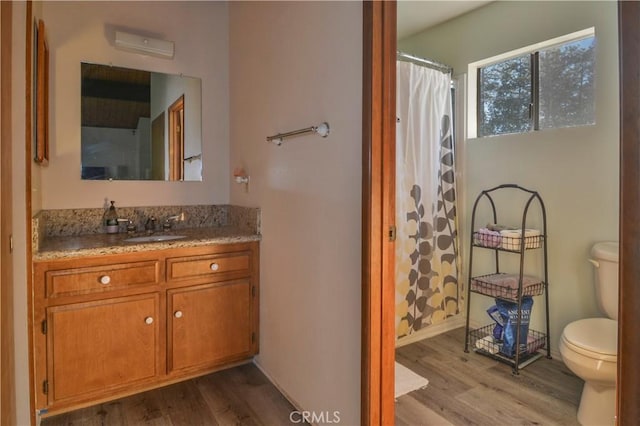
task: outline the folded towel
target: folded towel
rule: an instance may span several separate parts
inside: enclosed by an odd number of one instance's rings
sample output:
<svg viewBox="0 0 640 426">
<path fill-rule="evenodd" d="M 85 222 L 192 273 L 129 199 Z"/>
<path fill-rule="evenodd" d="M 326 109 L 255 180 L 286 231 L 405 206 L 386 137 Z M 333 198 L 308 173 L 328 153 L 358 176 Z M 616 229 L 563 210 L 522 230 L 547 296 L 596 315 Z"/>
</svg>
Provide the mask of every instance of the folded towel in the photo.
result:
<svg viewBox="0 0 640 426">
<path fill-rule="evenodd" d="M 520 228 L 515 230 L 504 230 L 500 231 L 502 238 L 502 243 L 501 247 L 508 250 L 520 251 L 521 247 L 522 231 Z M 539 248 L 541 244 L 540 231 L 535 229 L 525 229 L 524 236 L 525 234 L 525 248 L 528 249 Z"/>
<path fill-rule="evenodd" d="M 482 277 L 481 281 L 489 283 L 497 286 L 510 288 L 513 289 L 517 289 L 519 282 L 519 274 L 494 274 Z M 539 279 L 533 276 L 527 275 L 523 275 L 522 282 L 523 280 L 523 288 L 532 285 L 537 284 L 541 281 Z"/>
<path fill-rule="evenodd" d="M 517 297 L 517 293 L 519 278 L 519 274 L 511 274 L 500 273 L 496 274 L 490 274 L 471 278 L 471 290 L 495 297 L 512 298 Z M 528 275 L 523 275 L 523 287 L 522 296 L 532 296 L 541 294 L 543 289 L 542 281 L 538 278 Z"/>
<path fill-rule="evenodd" d="M 473 234 L 475 238 L 475 243 L 481 246 L 495 248 L 500 246 L 502 239 L 501 233 L 498 231 L 494 231 L 487 228 L 482 228 Z"/>
<path fill-rule="evenodd" d="M 504 230 L 508 230 L 517 229 L 515 228 L 503 225 L 492 223 L 488 223 L 486 227 L 488 229 L 492 231 L 497 231 L 499 232 Z"/>
</svg>

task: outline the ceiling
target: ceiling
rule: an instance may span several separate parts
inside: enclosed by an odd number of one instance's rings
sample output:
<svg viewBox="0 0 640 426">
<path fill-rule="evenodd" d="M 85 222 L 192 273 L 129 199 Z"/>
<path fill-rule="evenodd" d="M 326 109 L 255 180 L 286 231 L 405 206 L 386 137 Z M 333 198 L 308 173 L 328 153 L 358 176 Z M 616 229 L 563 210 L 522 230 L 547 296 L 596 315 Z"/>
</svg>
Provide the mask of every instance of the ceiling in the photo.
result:
<svg viewBox="0 0 640 426">
<path fill-rule="evenodd" d="M 98 127 L 120 129 L 136 129 L 140 117 L 150 117 L 150 72 L 134 70 L 102 65 L 81 63 L 81 122 L 83 127 Z"/>
<path fill-rule="evenodd" d="M 476 1 L 454 0 L 443 1 L 421 0 L 399 0 L 397 4 L 397 39 L 401 39 L 448 20 L 490 3 L 492 1 Z"/>
</svg>

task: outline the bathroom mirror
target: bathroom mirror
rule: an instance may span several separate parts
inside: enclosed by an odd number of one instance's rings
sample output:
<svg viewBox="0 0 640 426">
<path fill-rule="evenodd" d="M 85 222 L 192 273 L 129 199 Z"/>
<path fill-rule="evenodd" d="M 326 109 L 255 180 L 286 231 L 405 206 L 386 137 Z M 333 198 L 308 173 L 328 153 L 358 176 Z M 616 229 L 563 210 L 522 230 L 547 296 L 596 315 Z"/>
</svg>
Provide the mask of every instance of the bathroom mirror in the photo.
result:
<svg viewBox="0 0 640 426">
<path fill-rule="evenodd" d="M 201 79 L 97 64 L 81 63 L 81 178 L 89 180 L 147 180 L 202 181 L 201 107 Z"/>
</svg>

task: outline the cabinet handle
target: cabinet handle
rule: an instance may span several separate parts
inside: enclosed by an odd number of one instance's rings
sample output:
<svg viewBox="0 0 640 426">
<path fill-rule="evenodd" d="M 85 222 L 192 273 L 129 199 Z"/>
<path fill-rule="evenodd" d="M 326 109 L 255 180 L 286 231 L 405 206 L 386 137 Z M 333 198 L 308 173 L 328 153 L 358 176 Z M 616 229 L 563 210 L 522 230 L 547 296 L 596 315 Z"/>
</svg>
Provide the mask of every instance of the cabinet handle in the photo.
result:
<svg viewBox="0 0 640 426">
<path fill-rule="evenodd" d="M 108 285 L 110 283 L 111 279 L 109 275 L 103 275 L 105 276 L 101 276 L 99 280 L 101 284 L 106 285 Z"/>
<path fill-rule="evenodd" d="M 213 271 L 217 271 L 219 268 L 219 264 L 215 263 L 213 263 L 210 265 L 210 269 Z"/>
<path fill-rule="evenodd" d="M 152 324 L 154 321 L 153 317 L 149 317 L 151 316 L 145 318 L 145 323 L 148 325 Z"/>
<path fill-rule="evenodd" d="M 174 315 L 175 318 L 181 318 L 183 315 L 182 311 L 179 310 L 175 312 Z"/>
</svg>

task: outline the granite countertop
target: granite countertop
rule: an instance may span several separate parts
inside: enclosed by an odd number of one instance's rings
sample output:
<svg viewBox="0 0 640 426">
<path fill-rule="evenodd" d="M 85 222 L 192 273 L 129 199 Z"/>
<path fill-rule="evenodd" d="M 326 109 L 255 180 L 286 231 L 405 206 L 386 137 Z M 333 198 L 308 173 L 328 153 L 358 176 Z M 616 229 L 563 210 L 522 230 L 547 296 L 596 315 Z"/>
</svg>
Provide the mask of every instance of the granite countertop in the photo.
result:
<svg viewBox="0 0 640 426">
<path fill-rule="evenodd" d="M 89 256 L 128 253 L 172 248 L 193 247 L 214 244 L 225 244 L 258 241 L 262 238 L 260 234 L 232 226 L 216 226 L 214 227 L 204 227 L 180 229 L 168 231 L 156 231 L 153 235 L 182 235 L 186 238 L 155 242 L 130 242 L 124 241 L 129 238 L 149 235 L 143 232 L 132 234 L 121 233 L 117 234 L 94 234 L 70 236 L 45 237 L 39 244 L 39 250 L 34 251 L 33 258 L 37 261 Z"/>
</svg>

